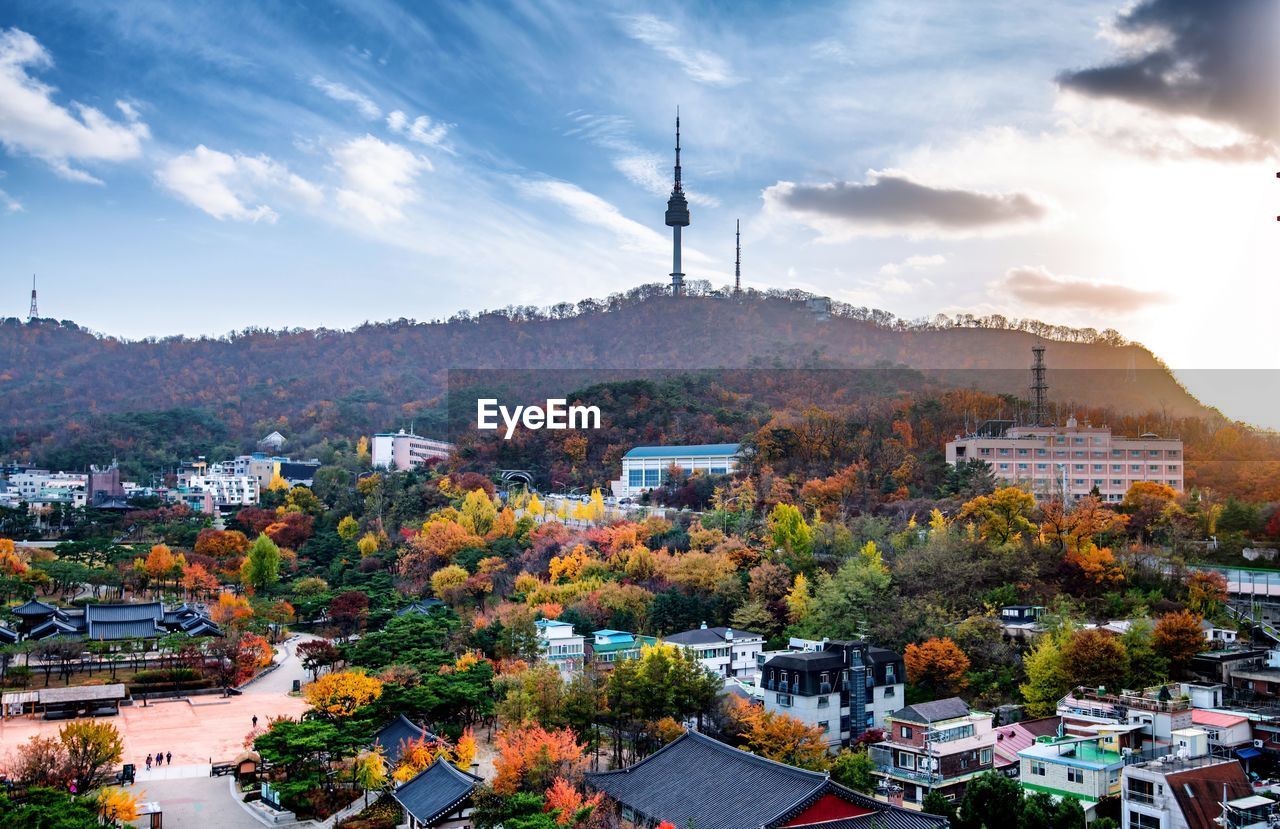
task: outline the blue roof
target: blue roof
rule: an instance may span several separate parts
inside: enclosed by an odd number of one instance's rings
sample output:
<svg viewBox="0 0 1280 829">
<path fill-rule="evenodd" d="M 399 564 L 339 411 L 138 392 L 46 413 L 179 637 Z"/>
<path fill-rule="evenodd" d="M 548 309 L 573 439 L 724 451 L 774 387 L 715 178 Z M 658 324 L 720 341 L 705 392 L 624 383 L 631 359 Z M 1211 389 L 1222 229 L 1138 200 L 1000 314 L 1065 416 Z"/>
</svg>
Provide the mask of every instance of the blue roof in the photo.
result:
<svg viewBox="0 0 1280 829">
<path fill-rule="evenodd" d="M 536 626 L 541 627 L 572 627 L 571 623 L 564 622 L 557 620 L 541 619 L 536 621 Z"/>
<path fill-rule="evenodd" d="M 724 443 L 722 444 L 712 444 L 677 446 L 648 446 L 634 447 L 625 454 L 623 458 L 702 457 L 734 456 L 740 452 L 741 443 Z"/>
</svg>

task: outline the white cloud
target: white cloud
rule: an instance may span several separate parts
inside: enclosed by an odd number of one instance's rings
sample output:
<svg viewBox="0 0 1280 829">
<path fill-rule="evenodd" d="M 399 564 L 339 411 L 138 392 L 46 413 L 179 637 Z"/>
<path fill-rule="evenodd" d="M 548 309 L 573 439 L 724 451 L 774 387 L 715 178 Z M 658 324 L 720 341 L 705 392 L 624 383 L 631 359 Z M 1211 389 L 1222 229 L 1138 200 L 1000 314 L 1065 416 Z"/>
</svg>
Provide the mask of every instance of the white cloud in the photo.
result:
<svg viewBox="0 0 1280 829">
<path fill-rule="evenodd" d="M 276 222 L 278 213 L 262 199 L 271 194 L 307 206 L 316 206 L 324 199 L 320 188 L 291 172 L 283 165 L 266 156 L 231 155 L 199 145 L 193 150 L 169 160 L 156 173 L 160 184 L 187 202 L 220 220 Z"/>
<path fill-rule="evenodd" d="M 717 86 L 729 86 L 740 81 L 734 74 L 727 60 L 711 51 L 694 47 L 684 43 L 677 28 L 670 23 L 652 15 L 642 14 L 622 18 L 624 29 L 629 36 L 647 45 L 665 57 L 677 63 L 690 78 L 701 83 Z"/>
<path fill-rule="evenodd" d="M 362 116 L 370 120 L 377 120 L 381 115 L 381 108 L 367 96 L 348 87 L 341 83 L 327 80 L 321 76 L 317 75 L 311 78 L 311 85 L 333 100 L 354 105 Z"/>
<path fill-rule="evenodd" d="M 0 207 L 6 213 L 11 213 L 22 212 L 24 209 L 22 204 L 2 189 L 0 189 Z"/>
<path fill-rule="evenodd" d="M 898 263 L 889 263 L 883 266 L 879 270 L 881 274 L 891 276 L 899 274 L 905 271 L 917 271 L 942 265 L 946 263 L 946 256 L 939 254 L 930 255 L 913 255 Z"/>
<path fill-rule="evenodd" d="M 395 110 L 388 114 L 386 121 L 388 127 L 392 132 L 403 135 L 414 142 L 427 146 L 436 147 L 440 146 L 449 130 L 453 125 L 434 121 L 426 115 L 422 115 L 410 121 L 403 111 Z"/>
<path fill-rule="evenodd" d="M 384 142 L 374 136 L 367 135 L 350 140 L 330 150 L 331 156 L 342 178 L 342 187 L 336 192 L 340 207 L 376 225 L 404 219 L 404 208 L 420 198 L 416 183 L 419 174 L 432 169 L 430 161 L 413 153 L 401 145 Z"/>
<path fill-rule="evenodd" d="M 608 230 L 620 240 L 625 251 L 661 252 L 669 242 L 651 227 L 626 217 L 611 203 L 569 182 L 548 179 L 521 182 L 520 189 L 527 195 L 557 203 L 579 221 Z"/>
<path fill-rule="evenodd" d="M 0 142 L 11 151 L 27 154 L 42 160 L 58 175 L 73 181 L 102 184 L 100 180 L 83 170 L 73 166 L 73 162 L 102 161 L 118 162 L 138 157 L 141 153 L 141 142 L 149 136 L 148 126 L 139 120 L 136 108 L 120 100 L 117 105 L 124 116 L 123 122 L 112 119 L 96 108 L 72 102 L 73 111 L 53 101 L 54 88 L 43 83 L 28 73 L 29 69 L 49 68 L 53 59 L 33 36 L 16 28 L 0 31 Z"/>
</svg>

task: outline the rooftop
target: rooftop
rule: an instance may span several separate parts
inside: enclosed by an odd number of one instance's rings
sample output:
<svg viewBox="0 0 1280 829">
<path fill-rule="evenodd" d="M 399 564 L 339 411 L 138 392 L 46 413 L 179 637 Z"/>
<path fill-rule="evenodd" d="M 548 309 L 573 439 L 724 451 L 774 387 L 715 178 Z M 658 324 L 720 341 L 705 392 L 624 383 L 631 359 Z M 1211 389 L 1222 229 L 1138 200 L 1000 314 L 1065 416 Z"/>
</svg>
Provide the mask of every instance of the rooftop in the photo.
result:
<svg viewBox="0 0 1280 829">
<path fill-rule="evenodd" d="M 422 825 L 429 826 L 452 813 L 462 806 L 482 780 L 458 769 L 443 758 L 438 758 L 433 764 L 405 783 L 392 790 L 393 798 Z"/>
<path fill-rule="evenodd" d="M 735 443 L 688 445 L 680 446 L 648 446 L 634 447 L 622 457 L 633 459 L 678 457 L 682 458 L 691 457 L 724 457 L 737 455 L 740 450 L 741 444 Z"/>
<path fill-rule="evenodd" d="M 1050 742 L 1036 742 L 1017 753 L 1021 757 L 1032 757 L 1042 760 L 1097 769 L 1123 765 L 1124 758 L 1120 753 L 1102 748 L 1095 739 L 1067 739 Z"/>
<path fill-rule="evenodd" d="M 891 720 L 927 724 L 966 717 L 970 715 L 970 708 L 963 700 L 957 697 L 953 697 L 940 700 L 920 703 L 905 707 L 890 715 Z"/>
<path fill-rule="evenodd" d="M 670 635 L 664 638 L 667 642 L 684 646 L 729 643 L 730 637 L 734 640 L 754 638 L 764 639 L 762 634 L 739 629 L 724 627 L 703 627 Z"/>
</svg>

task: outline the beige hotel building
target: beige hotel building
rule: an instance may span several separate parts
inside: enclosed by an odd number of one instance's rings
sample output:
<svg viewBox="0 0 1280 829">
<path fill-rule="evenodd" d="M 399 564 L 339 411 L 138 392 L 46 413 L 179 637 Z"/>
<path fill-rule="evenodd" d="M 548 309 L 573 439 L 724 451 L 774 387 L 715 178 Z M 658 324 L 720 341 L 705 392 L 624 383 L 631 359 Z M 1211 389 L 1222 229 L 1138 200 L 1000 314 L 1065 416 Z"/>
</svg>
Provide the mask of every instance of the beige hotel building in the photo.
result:
<svg viewBox="0 0 1280 829">
<path fill-rule="evenodd" d="M 1008 421 L 990 421 L 972 435 L 959 436 L 946 444 L 946 461 L 951 464 L 975 458 L 990 464 L 999 483 L 1024 486 L 1039 498 L 1066 493 L 1068 499 L 1077 499 L 1088 494 L 1096 487 L 1105 502 L 1119 502 L 1134 482 L 1150 481 L 1168 485 L 1178 492 L 1184 491 L 1184 454 L 1182 441 L 1149 433 L 1136 437 L 1115 436 L 1107 426 L 1080 425 L 1073 416 L 1062 426 L 1017 426 Z"/>
</svg>

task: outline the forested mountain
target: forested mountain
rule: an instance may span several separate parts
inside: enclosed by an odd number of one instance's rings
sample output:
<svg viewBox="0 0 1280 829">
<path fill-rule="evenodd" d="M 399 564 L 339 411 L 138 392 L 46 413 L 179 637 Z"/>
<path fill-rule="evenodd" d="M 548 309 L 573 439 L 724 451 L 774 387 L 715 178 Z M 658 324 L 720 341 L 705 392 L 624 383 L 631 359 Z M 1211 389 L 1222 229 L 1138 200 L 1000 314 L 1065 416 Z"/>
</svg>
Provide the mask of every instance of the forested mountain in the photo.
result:
<svg viewBox="0 0 1280 829">
<path fill-rule="evenodd" d="M 150 471 L 185 454 L 227 455 L 250 448 L 256 439 L 276 428 L 288 436 L 292 453 L 323 453 L 327 445 L 415 423 L 420 434 L 446 430 L 443 400 L 453 370 L 453 387 L 495 384 L 522 403 L 546 392 L 561 395 L 602 380 L 631 378 L 637 370 L 668 372 L 720 368 L 740 370 L 717 384 L 714 408 L 745 411 L 748 396 L 759 408 L 753 426 L 762 424 L 761 412 L 841 405 L 949 389 L 975 389 L 1004 396 L 952 412 L 948 427 L 979 417 L 1015 417 L 1024 407 L 1032 344 L 1046 339 L 1050 396 L 1059 413 L 1092 409 L 1139 417 L 1138 428 L 1168 431 L 1179 417 L 1222 419 L 1196 402 L 1149 351 L 1116 335 L 994 318 L 905 322 L 879 311 L 834 304 L 829 319 L 814 311 L 804 294 L 756 294 L 732 298 L 705 291 L 678 299 L 661 295 L 657 286 L 643 286 L 624 295 L 547 309 L 515 308 L 429 323 L 402 320 L 361 326 L 354 330 L 247 331 L 220 338 L 125 341 L 52 320 L 0 322 L 0 457 L 74 467 L 119 456 L 132 472 Z M 679 436 L 715 438 L 748 426 L 721 418 L 725 428 L 702 428 L 686 417 Z M 640 428 L 626 431 L 624 440 L 646 432 Z M 500 369 L 492 375 L 463 370 Z"/>
</svg>

